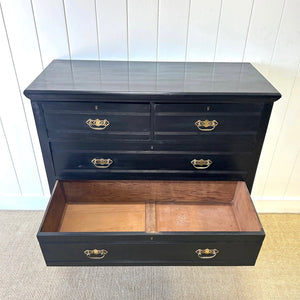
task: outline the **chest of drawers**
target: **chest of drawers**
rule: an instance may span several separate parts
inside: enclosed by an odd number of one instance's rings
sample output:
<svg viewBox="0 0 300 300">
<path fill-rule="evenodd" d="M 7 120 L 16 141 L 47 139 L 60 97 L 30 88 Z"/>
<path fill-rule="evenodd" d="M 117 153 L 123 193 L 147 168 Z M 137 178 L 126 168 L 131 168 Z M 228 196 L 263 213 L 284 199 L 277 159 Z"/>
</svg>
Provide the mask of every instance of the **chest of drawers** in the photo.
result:
<svg viewBox="0 0 300 300">
<path fill-rule="evenodd" d="M 249 195 L 253 182 L 273 103 L 280 98 L 279 92 L 248 63 L 168 63 L 54 60 L 23 93 L 31 100 L 52 196 L 37 236 L 47 265 L 254 265 L 264 238 L 264 233 Z"/>
</svg>

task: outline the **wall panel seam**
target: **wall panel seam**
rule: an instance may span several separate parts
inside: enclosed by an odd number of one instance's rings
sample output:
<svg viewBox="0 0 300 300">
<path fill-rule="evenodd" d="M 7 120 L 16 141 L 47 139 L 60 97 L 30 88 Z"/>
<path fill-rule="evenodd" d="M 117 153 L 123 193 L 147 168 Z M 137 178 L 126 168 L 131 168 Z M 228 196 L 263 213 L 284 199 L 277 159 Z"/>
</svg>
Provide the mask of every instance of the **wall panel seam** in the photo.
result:
<svg viewBox="0 0 300 300">
<path fill-rule="evenodd" d="M 97 8 L 97 0 L 94 0 L 95 17 L 96 26 L 97 42 L 98 57 L 99 61 L 101 59 L 100 52 L 100 43 L 99 36 L 98 23 Z"/>
<path fill-rule="evenodd" d="M 274 58 L 275 52 L 276 47 L 277 45 L 279 34 L 281 27 L 283 16 L 285 10 L 286 4 L 286 0 L 284 0 L 284 2 L 282 8 L 280 17 L 277 30 L 276 35 L 275 41 L 274 43 L 274 47 L 273 47 L 271 56 L 268 69 L 268 76 L 270 73 L 270 66 L 272 63 Z"/>
<path fill-rule="evenodd" d="M 69 58 L 72 59 L 70 44 L 69 34 L 67 21 L 66 12 L 65 6 L 65 2 L 66 1 L 62 0 L 64 15 L 65 24 L 66 28 L 67 42 L 68 44 Z"/>
<path fill-rule="evenodd" d="M 130 58 L 129 47 L 129 27 L 128 12 L 128 0 L 126 0 L 126 21 L 127 31 L 126 29 L 127 37 L 127 60 L 128 62 Z"/>
<path fill-rule="evenodd" d="M 1 3 L 0 4 L 1 14 L 2 16 L 4 27 L 6 37 L 10 55 L 13 68 L 17 84 L 23 112 L 26 124 L 26 126 L 29 136 L 30 143 L 33 154 L 36 169 L 37 169 L 38 176 L 42 192 L 45 194 L 40 173 L 37 162 L 36 154 L 34 150 L 34 147 L 30 130 L 27 117 L 25 110 L 25 107 L 23 99 L 20 85 L 13 56 L 8 34 L 7 30 L 3 11 Z M 23 193 L 22 189 L 20 184 L 21 191 L 21 195 Z"/>
<path fill-rule="evenodd" d="M 300 148 L 298 148 L 298 150 L 293 166 L 288 178 L 287 184 L 285 190 L 284 189 L 283 200 L 287 199 L 286 198 L 286 196 L 290 182 L 292 178 L 292 176 L 296 167 L 296 164 L 300 156 Z"/>
<path fill-rule="evenodd" d="M 157 32 L 156 45 L 156 62 L 158 61 L 158 57 L 159 45 L 159 22 L 160 12 L 159 14 L 160 10 L 159 8 L 160 6 L 160 0 L 158 0 L 157 9 L 157 29 L 156 27 Z"/>
<path fill-rule="evenodd" d="M 37 26 L 35 16 L 32 0 L 30 0 L 31 10 L 32 10 L 32 14 L 34 25 L 37 41 L 40 57 L 42 68 L 44 71 L 44 65 L 42 55 L 40 44 L 39 37 L 37 29 Z"/>
<path fill-rule="evenodd" d="M 280 138 L 282 134 L 282 129 L 284 125 L 290 101 L 295 85 L 298 73 L 300 69 L 299 70 L 300 64 L 300 58 L 297 67 L 297 71 L 295 74 L 292 85 L 291 90 L 290 88 L 289 94 L 287 98 L 287 102 L 282 120 L 280 126 L 279 131 L 276 137 L 276 141 L 275 146 L 272 152 L 270 164 L 268 168 L 266 179 L 263 187 L 262 196 L 264 196 L 267 183 L 273 163 L 275 154 L 277 149 Z"/>
<path fill-rule="evenodd" d="M 245 53 L 247 45 L 249 34 L 249 32 L 251 24 L 252 16 L 254 5 L 255 0 L 252 0 L 252 4 L 250 13 L 248 25 L 246 37 L 245 41 L 244 50 L 243 48 L 242 62 L 244 62 Z"/>
<path fill-rule="evenodd" d="M 216 38 L 215 43 L 215 47 L 214 51 L 213 62 L 215 62 L 217 48 L 219 35 L 220 29 L 220 24 L 222 12 L 223 4 L 223 0 L 221 0 L 220 8 L 219 12 L 219 16 L 217 30 Z"/>
<path fill-rule="evenodd" d="M 267 66 L 267 70 L 265 76 L 266 77 L 268 78 L 270 74 L 271 67 L 274 57 L 276 47 L 278 40 L 279 34 L 281 27 L 283 17 L 284 9 L 285 11 L 286 0 L 284 0 L 283 4 L 282 5 L 281 12 L 277 27 L 276 36 L 275 38 L 273 47 L 269 62 L 268 62 Z M 262 191 L 262 195 L 264 194 L 265 188 L 268 180 L 268 176 L 265 176 L 262 180 L 264 181 Z M 271 168 L 271 163 L 270 166 Z"/>
<path fill-rule="evenodd" d="M 190 10 L 191 6 L 191 1 L 193 0 L 189 0 L 188 16 L 187 24 L 186 39 L 185 55 L 185 63 L 187 60 L 187 54 L 188 46 L 189 36 L 190 20 L 191 8 Z"/>
<path fill-rule="evenodd" d="M 9 144 L 7 138 L 5 130 L 3 126 L 1 116 L 0 117 L 0 125 L 3 131 L 4 138 L 8 149 L 9 155 L 13 168 L 14 172 L 17 182 L 20 194 L 22 194 L 22 191 L 20 183 L 17 172 L 16 171 L 15 165 L 11 152 Z M 1 4 L 0 2 L 0 6 L 1 8 Z"/>
</svg>

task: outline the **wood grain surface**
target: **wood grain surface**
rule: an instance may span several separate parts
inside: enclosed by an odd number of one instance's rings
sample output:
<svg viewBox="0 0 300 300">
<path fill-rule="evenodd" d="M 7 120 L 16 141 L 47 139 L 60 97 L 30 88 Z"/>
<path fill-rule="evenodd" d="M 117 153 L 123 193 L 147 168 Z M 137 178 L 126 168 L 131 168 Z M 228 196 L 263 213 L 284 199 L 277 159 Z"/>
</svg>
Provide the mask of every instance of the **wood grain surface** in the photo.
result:
<svg viewBox="0 0 300 300">
<path fill-rule="evenodd" d="M 81 204 L 67 204 L 65 210 L 64 216 L 63 216 L 59 230 L 61 232 L 112 232 L 133 231 L 131 232 L 140 231 L 145 231 L 145 203 L 119 203 L 115 203 Z"/>
<path fill-rule="evenodd" d="M 261 227 L 246 186 L 244 182 L 188 182 L 188 187 L 186 182 L 158 181 L 123 181 L 110 182 L 92 181 L 70 182 L 58 182 L 41 231 L 60 232 L 145 232 L 208 231 L 260 231 Z"/>
<path fill-rule="evenodd" d="M 77 202 L 109 202 L 132 201 L 136 202 L 143 201 L 161 201 L 192 202 L 205 202 L 230 203 L 233 199 L 234 194 L 237 182 L 233 181 L 173 181 L 155 180 L 151 181 L 143 180 L 82 180 L 63 180 L 62 182 L 66 196 L 68 202 L 76 203 Z"/>
</svg>

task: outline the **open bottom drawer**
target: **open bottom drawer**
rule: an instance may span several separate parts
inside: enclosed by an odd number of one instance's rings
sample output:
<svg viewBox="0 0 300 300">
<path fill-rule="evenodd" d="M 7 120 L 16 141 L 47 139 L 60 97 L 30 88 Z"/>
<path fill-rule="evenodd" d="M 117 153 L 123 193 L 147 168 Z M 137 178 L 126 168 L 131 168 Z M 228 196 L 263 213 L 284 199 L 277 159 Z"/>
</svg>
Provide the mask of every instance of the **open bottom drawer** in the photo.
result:
<svg viewBox="0 0 300 300">
<path fill-rule="evenodd" d="M 264 233 L 244 182 L 216 181 L 107 181 L 101 180 L 87 181 L 74 181 L 64 180 L 56 183 L 52 196 L 39 232 L 38 237 L 47 265 L 210 265 L 254 265 L 264 237 Z"/>
</svg>

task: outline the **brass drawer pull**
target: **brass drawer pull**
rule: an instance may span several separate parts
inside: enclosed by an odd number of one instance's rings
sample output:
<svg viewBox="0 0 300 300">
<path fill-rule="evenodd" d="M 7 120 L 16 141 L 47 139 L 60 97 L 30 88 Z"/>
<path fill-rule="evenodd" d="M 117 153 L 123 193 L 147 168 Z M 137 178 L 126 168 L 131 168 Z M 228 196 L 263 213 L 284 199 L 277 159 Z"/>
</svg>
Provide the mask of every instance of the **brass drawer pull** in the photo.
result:
<svg viewBox="0 0 300 300">
<path fill-rule="evenodd" d="M 103 259 L 108 252 L 106 249 L 100 249 L 102 250 L 95 249 L 93 250 L 85 250 L 84 253 L 89 259 Z"/>
<path fill-rule="evenodd" d="M 101 159 L 94 158 L 91 162 L 93 163 L 96 168 L 108 168 L 113 162 L 113 160 L 109 158 L 108 159 L 100 158 Z"/>
<path fill-rule="evenodd" d="M 205 160 L 204 159 L 196 160 L 198 159 L 193 159 L 191 162 L 191 164 L 195 167 L 193 168 L 200 169 L 207 169 L 212 163 L 213 162 L 209 159 Z"/>
<path fill-rule="evenodd" d="M 200 131 L 211 131 L 215 129 L 215 128 L 218 124 L 219 123 L 215 120 L 207 120 L 201 121 L 203 120 L 197 120 L 195 123 L 195 124 Z"/>
<path fill-rule="evenodd" d="M 94 119 L 88 119 L 86 122 L 86 123 L 91 129 L 98 130 L 104 130 L 108 125 L 109 127 L 110 123 L 109 121 L 105 119 L 103 120 L 98 119 L 92 120 Z"/>
<path fill-rule="evenodd" d="M 195 252 L 201 260 L 202 259 L 211 259 L 215 257 L 219 252 L 219 250 L 217 249 L 210 249 L 206 248 L 208 249 L 197 249 Z"/>
</svg>

